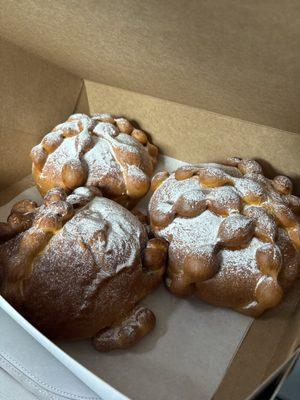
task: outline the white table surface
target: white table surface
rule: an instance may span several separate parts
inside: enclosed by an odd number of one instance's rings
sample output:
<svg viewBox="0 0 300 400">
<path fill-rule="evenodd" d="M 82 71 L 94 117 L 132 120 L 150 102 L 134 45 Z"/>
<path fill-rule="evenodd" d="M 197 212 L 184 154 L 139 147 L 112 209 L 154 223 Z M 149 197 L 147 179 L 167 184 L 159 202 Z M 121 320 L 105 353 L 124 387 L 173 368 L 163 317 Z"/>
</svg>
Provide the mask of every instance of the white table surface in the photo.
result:
<svg viewBox="0 0 300 400">
<path fill-rule="evenodd" d="M 14 400 L 18 399 L 27 400 L 34 400 L 38 399 L 37 397 L 30 392 L 25 389 L 20 383 L 9 375 L 6 371 L 1 368 L 0 369 L 0 400 Z"/>
</svg>

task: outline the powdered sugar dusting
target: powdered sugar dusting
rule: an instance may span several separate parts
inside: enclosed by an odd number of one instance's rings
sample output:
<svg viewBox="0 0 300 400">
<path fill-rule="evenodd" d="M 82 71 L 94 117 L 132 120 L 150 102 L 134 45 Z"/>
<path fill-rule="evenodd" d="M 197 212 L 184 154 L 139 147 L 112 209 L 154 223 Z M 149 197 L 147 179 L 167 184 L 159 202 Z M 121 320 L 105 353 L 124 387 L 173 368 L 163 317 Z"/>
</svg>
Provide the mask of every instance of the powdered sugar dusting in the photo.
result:
<svg viewBox="0 0 300 400">
<path fill-rule="evenodd" d="M 189 254 L 202 254 L 204 247 L 207 252 L 207 247 L 210 246 L 210 250 L 212 251 L 217 242 L 217 238 L 218 230 L 223 218 L 218 216 L 206 209 L 206 211 L 194 218 L 184 218 L 178 217 L 164 229 L 158 232 L 156 236 L 164 238 L 170 242 L 169 253 L 172 263 L 177 262 L 178 267 L 182 267 L 184 262 L 185 257 Z"/>
<path fill-rule="evenodd" d="M 170 240 L 175 247 L 175 242 L 180 243 L 180 246 L 188 247 L 192 251 L 197 251 L 198 248 L 206 244 L 215 244 L 217 241 L 218 230 L 223 218 L 217 216 L 208 210 L 207 210 L 194 218 L 184 218 L 178 217 L 174 219 L 174 221 L 165 228 L 159 232 L 159 235 Z"/>
<path fill-rule="evenodd" d="M 236 168 L 231 166 L 221 164 L 213 163 L 199 163 L 197 164 L 193 164 L 189 166 L 192 167 L 196 167 L 205 169 L 210 170 L 221 170 L 233 177 L 240 178 L 242 177 L 242 175 L 240 171 Z"/>
<path fill-rule="evenodd" d="M 57 131 L 61 130 L 65 132 L 70 135 L 74 135 L 79 133 L 81 129 L 80 128 L 78 123 L 79 121 L 77 120 L 73 120 L 75 121 L 67 121 L 56 126 L 53 130 L 53 131 Z"/>
<path fill-rule="evenodd" d="M 136 154 L 140 156 L 142 161 L 142 162 L 140 166 L 145 171 L 150 169 L 151 171 L 153 170 L 153 166 L 147 150 L 145 146 L 140 143 L 140 142 L 130 135 L 121 132 L 118 136 L 118 142 L 126 145 L 130 146 L 131 152 Z"/>
<path fill-rule="evenodd" d="M 61 176 L 63 165 L 69 161 L 69 160 L 78 158 L 78 152 L 76 148 L 76 136 L 72 136 L 74 137 L 65 138 L 61 144 L 53 153 L 49 154 L 41 174 L 41 180 L 44 177 L 51 178 L 53 182 L 53 186 L 60 186 L 64 187 Z"/>
<path fill-rule="evenodd" d="M 72 193 L 72 194 L 85 197 L 90 197 L 91 193 L 91 190 L 89 188 L 85 187 L 78 187 L 80 188 L 76 188 Z"/>
<path fill-rule="evenodd" d="M 263 195 L 264 191 L 262 185 L 249 179 L 236 179 L 234 183 L 235 187 L 242 197 L 246 197 L 252 194 L 254 192 L 256 196 L 260 196 Z"/>
<path fill-rule="evenodd" d="M 256 226 L 255 228 L 257 233 L 262 233 L 272 241 L 275 241 L 276 234 L 277 232 L 277 228 L 276 223 L 273 217 L 269 214 L 267 212 L 264 208 L 260 206 L 246 205 L 243 212 L 245 215 L 251 218 L 255 221 Z"/>
<path fill-rule="evenodd" d="M 166 184 L 161 186 L 156 190 L 155 195 L 151 198 L 149 206 L 150 212 L 152 207 L 164 207 L 163 205 L 169 206 L 175 204 L 179 197 L 184 194 L 188 192 L 197 191 L 199 192 L 200 187 L 199 185 L 199 181 L 198 177 L 194 176 L 188 179 L 183 180 L 179 182 L 175 177 L 173 173 L 168 179 Z"/>
<path fill-rule="evenodd" d="M 157 236 L 164 238 L 170 242 L 170 256 L 173 262 L 177 263 L 179 268 L 183 266 L 185 257 L 189 254 L 201 254 L 208 251 L 209 246 L 212 253 L 218 242 L 218 233 L 220 225 L 226 218 L 218 216 L 206 209 L 206 211 L 194 218 L 184 218 L 178 217 L 170 224 L 165 228 L 157 232 Z M 265 243 L 256 238 L 253 238 L 249 243 L 248 248 L 231 250 L 224 249 L 220 250 L 218 254 L 221 269 L 224 267 L 224 273 L 235 273 L 259 272 L 255 256 L 256 250 Z M 240 221 L 236 221 L 236 226 L 231 229 L 241 229 Z M 248 219 L 244 217 L 246 223 Z"/>
<path fill-rule="evenodd" d="M 124 181 L 121 172 L 120 165 L 116 161 L 114 156 L 112 152 L 110 143 L 102 138 L 98 138 L 95 143 L 92 149 L 84 154 L 83 158 L 89 166 L 89 172 L 88 179 L 86 183 L 88 185 L 98 186 L 100 189 L 108 184 L 107 180 L 111 175 L 113 182 L 117 182 L 117 186 L 124 186 Z"/>
<path fill-rule="evenodd" d="M 242 178 L 239 171 L 233 174 L 231 170 L 237 171 L 236 168 L 228 167 L 226 171 L 217 165 L 204 165 L 200 163 L 200 167 L 209 168 L 209 173 L 220 175 L 230 173 L 234 186 L 228 185 L 218 187 L 208 188 L 202 185 L 197 175 L 178 181 L 173 174 L 157 189 L 149 204 L 150 216 L 153 210 L 161 213 L 174 215 L 176 202 L 182 196 L 188 201 L 192 200 L 196 201 L 205 197 L 208 201 L 207 206 L 216 205 L 221 214 L 212 211 L 207 209 L 195 217 L 185 218 L 175 215 L 174 219 L 165 227 L 155 229 L 155 234 L 166 239 L 170 242 L 170 259 L 172 263 L 176 263 L 179 270 L 183 267 L 185 257 L 190 254 L 212 254 L 220 242 L 219 231 L 221 222 L 226 240 L 232 238 L 239 237 L 239 235 L 254 232 L 252 219 L 240 214 L 241 204 L 241 196 L 247 195 L 251 190 L 262 191 L 261 184 Z M 245 273 L 251 271 L 259 272 L 255 257 L 256 249 L 265 243 L 254 237 L 249 242 L 246 248 L 230 250 L 219 248 L 218 253 L 221 268 L 228 273 L 236 274 L 237 268 Z M 230 216 L 222 215 L 224 209 L 228 212 Z M 187 166 L 186 170 L 194 167 Z"/>
<path fill-rule="evenodd" d="M 119 128 L 112 123 L 93 120 L 84 115 L 77 114 L 71 116 L 68 121 L 55 127 L 55 131 L 45 136 L 44 141 L 47 158 L 41 171 L 38 176 L 39 167 L 36 171 L 38 186 L 45 191 L 54 186 L 65 187 L 62 177 L 63 167 L 75 159 L 79 165 L 78 160 L 83 163 L 82 170 L 87 172 L 87 180 L 85 184 L 99 187 L 107 197 L 118 198 L 126 194 L 130 197 L 129 188 L 134 186 L 135 179 L 148 183 L 153 171 L 152 159 L 149 154 L 146 146 L 142 145 L 137 139 L 127 134 L 120 132 Z M 128 169 L 128 165 L 133 166 Z"/>
<path fill-rule="evenodd" d="M 228 218 L 224 219 L 224 224 L 223 222 L 222 227 L 223 235 L 224 235 L 229 238 L 232 237 L 236 237 L 236 235 L 240 235 L 242 231 L 248 230 L 252 226 L 252 220 L 240 214 L 236 213 L 235 214 L 231 214 Z"/>
<path fill-rule="evenodd" d="M 255 255 L 258 248 L 265 244 L 258 239 L 254 237 L 246 248 L 238 250 L 233 250 L 225 249 L 219 252 L 219 256 L 220 266 L 224 274 L 228 272 L 232 274 L 236 273 L 240 274 L 251 273 L 259 273 Z"/>
<path fill-rule="evenodd" d="M 234 212 L 239 211 L 240 205 L 240 198 L 237 191 L 234 187 L 230 186 L 222 186 L 224 187 L 219 187 L 215 188 L 211 191 L 207 197 L 207 198 L 215 203 L 221 208 L 224 210 L 226 209 L 230 212 Z"/>
<path fill-rule="evenodd" d="M 109 137 L 113 137 L 117 136 L 119 132 L 118 131 L 117 127 L 110 123 L 103 122 L 99 122 L 94 129 L 93 132 L 95 135 L 100 136 L 107 138 Z"/>
<path fill-rule="evenodd" d="M 147 178 L 142 170 L 135 165 L 133 164 L 134 165 L 129 165 L 127 169 L 127 174 L 133 177 L 139 181 L 143 181 Z"/>
<path fill-rule="evenodd" d="M 136 261 L 140 255 L 141 249 L 145 247 L 147 239 L 146 231 L 143 225 L 126 209 L 109 199 L 97 197 L 93 200 L 85 207 L 79 210 L 73 218 L 66 223 L 63 227 L 50 241 L 41 255 L 34 262 L 38 264 L 45 259 L 53 268 L 57 268 L 57 262 L 63 258 L 64 262 L 73 263 L 75 257 L 83 264 L 89 265 L 93 266 L 98 277 L 98 285 L 100 276 L 102 280 L 114 275 L 124 268 L 131 267 Z"/>
</svg>

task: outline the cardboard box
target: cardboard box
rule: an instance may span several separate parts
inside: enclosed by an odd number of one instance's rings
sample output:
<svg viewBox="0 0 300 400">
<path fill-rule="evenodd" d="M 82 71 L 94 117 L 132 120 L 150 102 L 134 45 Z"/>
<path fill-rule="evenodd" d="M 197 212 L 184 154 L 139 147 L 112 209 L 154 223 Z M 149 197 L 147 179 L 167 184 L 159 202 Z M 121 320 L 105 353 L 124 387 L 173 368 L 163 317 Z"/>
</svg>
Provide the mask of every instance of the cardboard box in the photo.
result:
<svg viewBox="0 0 300 400">
<path fill-rule="evenodd" d="M 300 5 L 297 1 L 245 2 L 226 0 L 219 2 L 193 1 L 151 1 L 125 0 L 105 2 L 70 0 L 9 2 L 0 0 L 1 9 L 0 22 L 0 74 L 2 81 L 0 96 L 1 113 L 0 136 L 1 149 L 0 204 L 4 204 L 19 192 L 31 185 L 29 151 L 47 131 L 74 111 L 90 113 L 104 111 L 124 115 L 136 120 L 148 132 L 164 154 L 190 162 L 219 160 L 229 156 L 254 157 L 262 162 L 266 172 L 272 176 L 277 173 L 291 175 L 300 194 L 300 126 L 299 109 L 300 87 L 299 73 L 300 57 L 299 49 L 300 26 L 296 23 Z M 267 313 L 253 323 L 234 358 L 213 400 L 245 399 L 275 371 L 293 357 L 300 342 L 300 282 L 298 282 L 280 307 Z"/>
</svg>

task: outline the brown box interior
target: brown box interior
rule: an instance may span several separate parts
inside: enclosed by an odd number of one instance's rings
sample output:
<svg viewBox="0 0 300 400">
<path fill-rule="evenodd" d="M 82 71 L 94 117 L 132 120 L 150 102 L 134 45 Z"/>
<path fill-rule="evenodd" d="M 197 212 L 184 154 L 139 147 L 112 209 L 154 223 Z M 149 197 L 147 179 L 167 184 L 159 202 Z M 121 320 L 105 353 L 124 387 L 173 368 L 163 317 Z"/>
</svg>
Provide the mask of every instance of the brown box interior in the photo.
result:
<svg viewBox="0 0 300 400">
<path fill-rule="evenodd" d="M 48 4 L 38 1 L 8 3 L 0 0 L 2 12 L 0 18 L 0 73 L 3 82 L 0 98 L 2 114 L 0 129 L 2 156 L 0 162 L 0 204 L 5 203 L 18 192 L 31 185 L 29 151 L 41 136 L 75 110 L 83 112 L 110 112 L 124 115 L 138 122 L 142 128 L 151 133 L 154 141 L 166 155 L 192 162 L 218 160 L 231 155 L 261 159 L 266 171 L 271 175 L 280 172 L 292 176 L 300 194 L 300 125 L 299 108 L 300 82 L 296 73 L 300 66 L 299 53 L 296 49 L 300 35 L 300 26 L 296 24 L 299 7 L 296 1 L 278 2 L 238 2 L 227 0 L 218 5 L 214 2 L 193 1 L 188 5 L 181 1 L 145 2 L 132 1 L 106 2 L 55 1 Z M 299 281 L 281 306 L 254 322 L 234 358 L 214 398 L 231 400 L 245 398 L 269 375 L 292 355 L 299 344 L 300 320 L 299 300 L 300 286 Z"/>
</svg>

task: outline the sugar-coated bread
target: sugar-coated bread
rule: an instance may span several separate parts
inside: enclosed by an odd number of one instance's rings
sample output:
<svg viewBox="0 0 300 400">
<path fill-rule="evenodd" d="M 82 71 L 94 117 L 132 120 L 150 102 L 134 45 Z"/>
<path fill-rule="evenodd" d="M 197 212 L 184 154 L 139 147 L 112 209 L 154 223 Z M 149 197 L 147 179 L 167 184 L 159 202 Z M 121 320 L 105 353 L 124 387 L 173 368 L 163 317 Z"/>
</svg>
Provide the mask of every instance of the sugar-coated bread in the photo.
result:
<svg viewBox="0 0 300 400">
<path fill-rule="evenodd" d="M 71 191 L 80 186 L 97 187 L 102 191 L 103 195 L 116 201 L 128 208 L 133 207 L 139 199 L 146 194 L 150 186 L 150 180 L 157 160 L 158 150 L 149 140 L 148 136 L 143 131 L 134 128 L 127 119 L 106 114 L 96 114 L 91 117 L 84 114 L 74 114 L 65 122 L 57 126 L 42 139 L 41 143 L 34 147 L 31 152 L 31 157 L 33 164 L 32 170 L 35 181 L 42 195 L 52 188 L 58 187 Z"/>
<path fill-rule="evenodd" d="M 276 306 L 282 299 L 283 295 L 299 275 L 300 225 L 300 199 L 292 194 L 292 183 L 288 177 L 278 176 L 272 180 L 265 177 L 261 167 L 255 160 L 232 158 L 221 164 L 200 164 L 181 167 L 171 174 L 161 172 L 155 175 L 152 180 L 153 193 L 149 206 L 151 228 L 156 237 L 166 239 L 169 243 L 169 256 L 166 283 L 171 292 L 179 296 L 195 294 L 200 298 L 218 306 L 228 307 L 245 314 L 258 316 L 265 310 Z"/>
<path fill-rule="evenodd" d="M 163 276 L 167 252 L 167 243 L 160 239 L 149 239 L 146 227 L 136 216 L 122 206 L 111 200 L 103 197 L 97 188 L 79 187 L 69 196 L 61 189 L 53 189 L 46 194 L 43 205 L 39 207 L 34 203 L 27 200 L 18 203 L 13 208 L 7 223 L 2 223 L 0 227 L 0 290 L 2 295 L 42 332 L 53 338 L 75 339 L 92 338 L 96 348 L 101 351 L 129 347 L 150 331 L 155 326 L 155 318 L 152 312 L 137 304 L 141 299 L 156 288 Z"/>
</svg>

